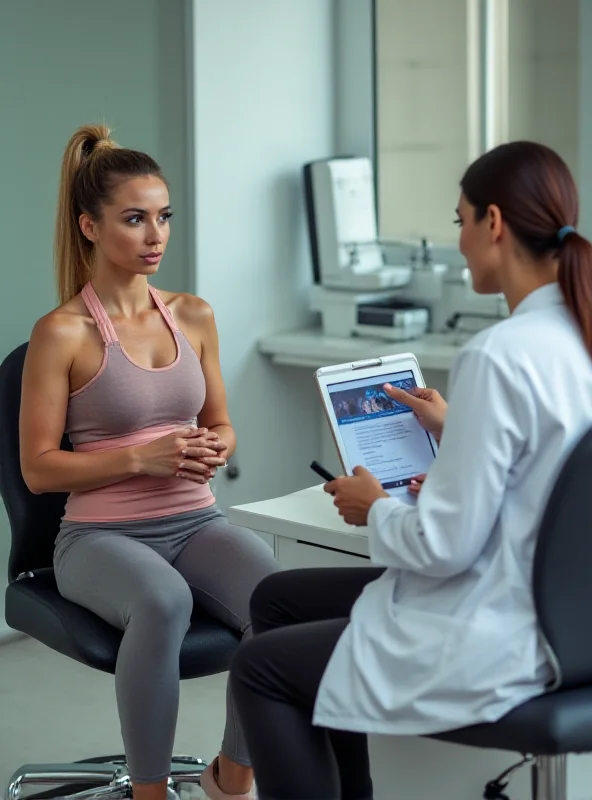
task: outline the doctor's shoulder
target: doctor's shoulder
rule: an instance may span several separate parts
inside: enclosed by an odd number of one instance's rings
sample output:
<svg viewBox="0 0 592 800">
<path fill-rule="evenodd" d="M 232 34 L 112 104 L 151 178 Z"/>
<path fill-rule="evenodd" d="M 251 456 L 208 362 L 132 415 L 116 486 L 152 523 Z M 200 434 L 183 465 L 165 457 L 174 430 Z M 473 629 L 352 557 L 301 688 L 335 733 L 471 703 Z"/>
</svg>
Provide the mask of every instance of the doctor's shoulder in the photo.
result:
<svg viewBox="0 0 592 800">
<path fill-rule="evenodd" d="M 462 345 L 455 360 L 462 360 L 469 355 L 477 356 L 481 353 L 484 357 L 496 360 L 512 352 L 516 352 L 516 348 L 519 344 L 520 336 L 520 326 L 515 326 L 515 321 L 511 316 L 483 329 L 475 334 Z"/>
<path fill-rule="evenodd" d="M 566 332 L 564 322 L 555 320 L 547 315 L 531 314 L 526 314 L 508 317 L 478 332 L 461 347 L 459 354 L 478 351 L 494 360 L 509 363 L 522 361 L 529 353 L 536 357 L 556 340 L 557 336 L 562 337 Z"/>
<path fill-rule="evenodd" d="M 502 386 L 511 387 L 511 393 L 526 391 L 529 380 L 528 376 L 534 372 L 539 373 L 542 367 L 541 356 L 544 351 L 540 346 L 540 338 L 529 324 L 525 325 L 523 319 L 509 317 L 477 333 L 462 346 L 457 354 L 451 367 L 450 384 L 494 386 Z"/>
</svg>

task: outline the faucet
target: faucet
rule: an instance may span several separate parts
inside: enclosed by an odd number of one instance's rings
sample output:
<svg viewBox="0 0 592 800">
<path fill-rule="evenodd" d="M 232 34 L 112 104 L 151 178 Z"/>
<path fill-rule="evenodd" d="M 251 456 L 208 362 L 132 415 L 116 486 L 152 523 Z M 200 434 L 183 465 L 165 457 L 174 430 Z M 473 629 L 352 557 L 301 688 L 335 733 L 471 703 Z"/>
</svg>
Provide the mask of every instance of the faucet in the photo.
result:
<svg viewBox="0 0 592 800">
<path fill-rule="evenodd" d="M 410 255 L 410 264 L 413 269 L 429 269 L 433 264 L 433 256 L 432 252 L 433 244 L 426 237 L 422 237 L 419 246 L 414 247 Z"/>
</svg>

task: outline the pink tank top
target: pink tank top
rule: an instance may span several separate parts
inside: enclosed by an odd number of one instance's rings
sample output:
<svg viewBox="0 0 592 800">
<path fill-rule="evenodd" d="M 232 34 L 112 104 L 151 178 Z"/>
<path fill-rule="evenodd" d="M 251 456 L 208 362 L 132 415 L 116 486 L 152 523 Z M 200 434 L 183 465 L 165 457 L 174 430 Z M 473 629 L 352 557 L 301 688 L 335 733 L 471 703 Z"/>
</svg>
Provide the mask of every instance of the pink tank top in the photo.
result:
<svg viewBox="0 0 592 800">
<path fill-rule="evenodd" d="M 160 368 L 145 368 L 134 362 L 119 342 L 113 326 L 90 281 L 81 292 L 82 299 L 96 323 L 104 342 L 104 357 L 98 373 L 84 386 L 70 394 L 65 429 L 76 451 L 87 452 L 147 443 L 196 421 L 205 401 L 206 386 L 200 360 L 155 289 L 148 287 L 151 297 L 171 330 L 176 346 L 176 358 L 170 365 Z M 142 475 L 99 489 L 70 494 L 66 506 L 64 520 L 91 522 L 119 521 L 166 516 L 203 508 L 215 503 L 209 484 L 201 485 L 177 477 L 159 478 Z"/>
</svg>

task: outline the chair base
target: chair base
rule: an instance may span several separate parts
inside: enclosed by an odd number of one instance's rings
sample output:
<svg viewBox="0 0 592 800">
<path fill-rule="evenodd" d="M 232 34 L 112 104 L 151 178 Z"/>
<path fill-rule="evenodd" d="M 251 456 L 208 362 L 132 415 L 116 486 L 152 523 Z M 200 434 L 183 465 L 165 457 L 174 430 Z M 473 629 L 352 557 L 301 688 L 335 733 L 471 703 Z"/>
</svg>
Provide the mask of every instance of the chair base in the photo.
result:
<svg viewBox="0 0 592 800">
<path fill-rule="evenodd" d="M 107 756 L 70 764 L 34 764 L 24 765 L 13 774 L 5 793 L 5 800 L 19 800 L 24 789 L 33 786 L 48 786 L 53 787 L 36 794 L 27 793 L 27 800 L 43 800 L 47 798 L 75 800 L 122 800 L 132 797 L 132 787 L 126 763 L 125 756 Z M 172 760 L 167 789 L 167 800 L 178 800 L 181 787 L 187 784 L 199 784 L 201 776 L 207 766 L 205 761 L 189 756 L 175 756 Z"/>
<path fill-rule="evenodd" d="M 555 755 L 553 756 L 538 756 L 532 767 L 532 800 L 567 800 L 567 755 Z"/>
<path fill-rule="evenodd" d="M 124 756 L 108 756 L 71 764 L 25 765 L 15 772 L 5 792 L 5 800 L 19 800 L 24 788 L 32 786 L 52 786 L 53 788 L 34 795 L 27 793 L 27 800 L 50 798 L 57 800 L 122 800 L 132 797 L 132 787 Z M 531 769 L 532 781 L 532 800 L 567 800 L 567 755 L 537 756 Z M 179 800 L 180 789 L 186 784 L 199 784 L 201 776 L 207 766 L 205 761 L 189 756 L 176 756 L 172 758 L 171 773 L 167 788 L 167 800 Z"/>
</svg>

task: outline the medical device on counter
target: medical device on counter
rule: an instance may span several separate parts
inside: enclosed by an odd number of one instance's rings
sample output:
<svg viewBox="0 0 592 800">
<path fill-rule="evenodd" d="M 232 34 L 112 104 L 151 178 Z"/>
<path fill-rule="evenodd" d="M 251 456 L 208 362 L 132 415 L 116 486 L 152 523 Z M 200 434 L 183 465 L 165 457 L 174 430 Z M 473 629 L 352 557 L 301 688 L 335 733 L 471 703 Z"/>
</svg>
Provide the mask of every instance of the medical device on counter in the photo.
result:
<svg viewBox="0 0 592 800">
<path fill-rule="evenodd" d="M 310 309 L 321 313 L 324 334 L 337 337 L 364 336 L 395 341 L 404 341 L 419 338 L 428 331 L 442 332 L 450 328 L 450 320 L 454 315 L 483 317 L 485 324 L 491 324 L 488 318 L 498 319 L 505 315 L 503 304 L 497 296 L 484 297 L 474 294 L 467 268 L 451 268 L 433 262 L 430 243 L 423 239 L 420 246 L 409 246 L 408 263 L 390 264 L 384 254 L 389 245 L 400 244 L 378 238 L 374 179 L 372 163 L 368 158 L 347 157 L 312 161 L 303 167 L 305 197 L 314 279 L 310 297 Z"/>
<path fill-rule="evenodd" d="M 394 265 L 385 263 L 384 243 L 378 239 L 372 163 L 368 158 L 337 158 L 312 162 L 304 165 L 304 185 L 314 277 L 311 295 L 311 309 L 321 313 L 325 333 L 335 336 L 365 335 L 395 340 L 405 340 L 419 337 L 428 329 L 429 310 L 398 298 L 396 290 L 409 283 L 412 271 L 411 265 Z"/>
</svg>

